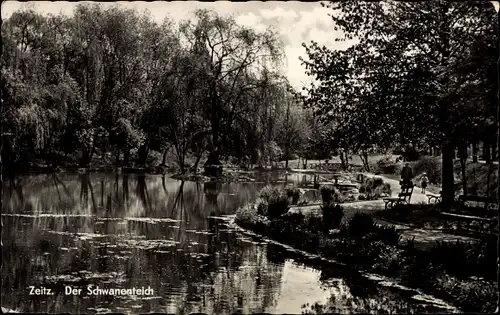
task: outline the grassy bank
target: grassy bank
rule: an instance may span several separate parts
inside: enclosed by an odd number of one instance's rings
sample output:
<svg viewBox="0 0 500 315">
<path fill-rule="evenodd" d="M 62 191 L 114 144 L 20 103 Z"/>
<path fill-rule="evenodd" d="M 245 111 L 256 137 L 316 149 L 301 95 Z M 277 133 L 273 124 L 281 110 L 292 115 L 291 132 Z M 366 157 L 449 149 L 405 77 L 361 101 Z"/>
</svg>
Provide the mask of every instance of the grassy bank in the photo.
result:
<svg viewBox="0 0 500 315">
<path fill-rule="evenodd" d="M 495 307 L 496 290 L 494 283 L 496 268 L 496 250 L 494 242 L 486 242 L 472 245 L 461 243 L 439 243 L 428 251 L 416 250 L 412 242 L 400 244 L 401 237 L 395 228 L 376 225 L 370 215 L 357 214 L 347 222 L 342 222 L 343 212 L 342 206 L 333 202 L 322 206 L 322 216 L 304 215 L 300 213 L 288 213 L 288 199 L 286 194 L 275 189 L 270 193 L 261 194 L 257 202 L 238 209 L 235 221 L 238 225 L 261 235 L 305 251 L 342 262 L 356 269 L 384 275 L 395 279 L 407 286 L 421 289 L 426 292 L 451 303 L 465 312 L 492 312 Z"/>
</svg>

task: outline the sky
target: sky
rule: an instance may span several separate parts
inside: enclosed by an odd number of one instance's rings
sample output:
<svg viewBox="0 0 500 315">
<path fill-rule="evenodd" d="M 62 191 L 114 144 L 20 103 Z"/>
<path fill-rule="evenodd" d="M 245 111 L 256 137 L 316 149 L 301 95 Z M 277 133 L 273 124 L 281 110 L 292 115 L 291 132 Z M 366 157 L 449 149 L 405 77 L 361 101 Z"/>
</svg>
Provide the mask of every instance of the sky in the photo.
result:
<svg viewBox="0 0 500 315">
<path fill-rule="evenodd" d="M 133 1 L 129 2 L 102 2 L 103 7 L 118 4 L 126 8 L 134 8 L 140 11 L 148 10 L 155 21 L 161 23 L 167 16 L 175 21 L 179 21 L 192 18 L 192 11 L 203 8 L 210 9 L 222 15 L 230 15 L 234 17 L 237 23 L 250 27 L 256 30 L 263 30 L 272 25 L 278 33 L 283 44 L 286 57 L 286 68 L 285 73 L 291 85 L 299 90 L 311 83 L 312 79 L 305 74 L 305 69 L 301 64 L 299 57 L 307 58 L 302 42 L 308 43 L 312 40 L 331 49 L 344 49 L 350 46 L 350 42 L 334 42 L 335 38 L 341 38 L 342 34 L 333 30 L 333 22 L 328 15 L 332 10 L 321 6 L 320 2 L 276 1 L 269 1 L 265 2 L 259 1 L 239 2 L 219 1 L 213 2 L 179 1 L 168 2 L 164 1 L 152 2 Z M 2 19 L 6 19 L 14 12 L 27 6 L 42 14 L 62 14 L 71 15 L 78 2 L 59 1 L 55 2 L 45 1 L 29 1 L 25 2 L 11 1 L 3 1 L 1 7 L 1 13 Z"/>
</svg>

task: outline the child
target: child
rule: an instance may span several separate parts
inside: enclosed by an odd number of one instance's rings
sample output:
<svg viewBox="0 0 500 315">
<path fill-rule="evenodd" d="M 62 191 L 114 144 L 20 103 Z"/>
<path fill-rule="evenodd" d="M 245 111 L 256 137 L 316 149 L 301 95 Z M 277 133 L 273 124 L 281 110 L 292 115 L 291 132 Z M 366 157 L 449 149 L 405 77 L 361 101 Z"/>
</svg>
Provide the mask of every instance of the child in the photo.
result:
<svg viewBox="0 0 500 315">
<path fill-rule="evenodd" d="M 429 181 L 428 177 L 427 177 L 425 172 L 424 172 L 421 177 L 421 193 L 424 193 L 425 195 L 425 190 Z"/>
</svg>

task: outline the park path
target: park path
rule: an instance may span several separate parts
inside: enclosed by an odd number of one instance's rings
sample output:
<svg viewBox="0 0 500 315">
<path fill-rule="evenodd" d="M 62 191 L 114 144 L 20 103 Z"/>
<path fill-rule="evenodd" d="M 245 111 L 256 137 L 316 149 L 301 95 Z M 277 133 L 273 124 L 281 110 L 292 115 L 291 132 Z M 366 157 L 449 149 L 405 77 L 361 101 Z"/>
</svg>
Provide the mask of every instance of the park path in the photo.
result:
<svg viewBox="0 0 500 315">
<path fill-rule="evenodd" d="M 378 223 L 390 226 L 395 226 L 400 232 L 402 236 L 402 242 L 409 240 L 413 240 L 416 247 L 423 249 L 429 248 L 437 243 L 435 241 L 456 241 L 473 242 L 478 241 L 477 239 L 445 233 L 439 230 L 421 229 L 411 227 L 403 223 L 395 222 L 391 222 L 377 218 L 374 220 Z M 348 220 L 357 213 L 372 213 L 385 208 L 385 204 L 383 200 L 370 200 L 360 202 L 344 203 L 344 220 Z M 381 175 L 376 175 L 368 173 L 364 173 L 366 176 L 373 177 L 373 176 L 380 177 L 391 186 L 391 193 L 392 197 L 396 197 L 401 191 L 400 185 L 398 180 L 391 179 Z M 421 188 L 415 186 L 410 202 L 412 204 L 425 203 L 429 202 L 427 196 L 421 192 Z M 293 207 L 289 211 L 294 212 L 300 211 L 304 214 L 310 213 L 317 214 L 321 213 L 319 204 L 307 206 Z"/>
</svg>

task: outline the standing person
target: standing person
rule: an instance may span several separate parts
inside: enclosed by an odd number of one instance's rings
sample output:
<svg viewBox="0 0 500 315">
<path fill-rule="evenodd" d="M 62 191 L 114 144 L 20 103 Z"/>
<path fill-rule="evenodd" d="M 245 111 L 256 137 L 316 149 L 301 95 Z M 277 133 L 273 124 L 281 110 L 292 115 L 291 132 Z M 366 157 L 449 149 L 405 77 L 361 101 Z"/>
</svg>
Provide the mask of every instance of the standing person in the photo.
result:
<svg viewBox="0 0 500 315">
<path fill-rule="evenodd" d="M 420 181 L 421 179 L 421 193 L 422 193 L 426 194 L 425 193 L 426 188 L 429 181 L 429 180 L 425 172 L 422 175 Z"/>
<path fill-rule="evenodd" d="M 410 167 L 409 163 L 405 163 L 405 165 L 402 170 L 401 173 L 401 186 L 403 187 L 407 187 L 412 185 L 413 172 L 411 167 Z"/>
</svg>

